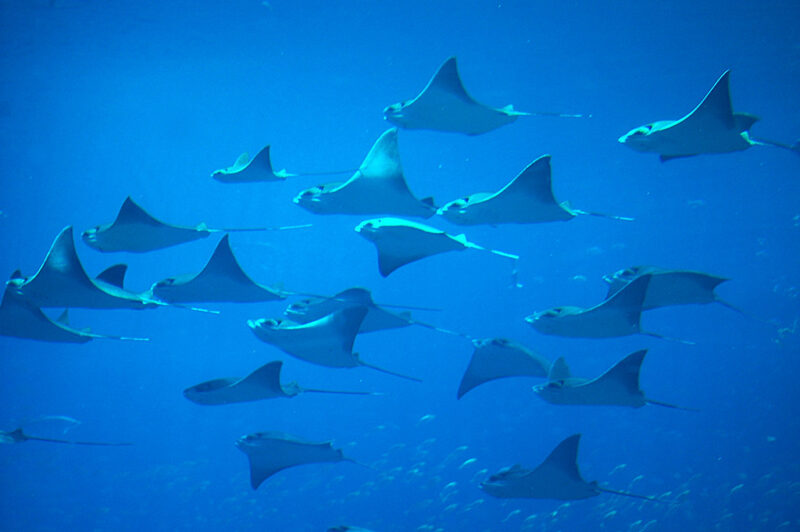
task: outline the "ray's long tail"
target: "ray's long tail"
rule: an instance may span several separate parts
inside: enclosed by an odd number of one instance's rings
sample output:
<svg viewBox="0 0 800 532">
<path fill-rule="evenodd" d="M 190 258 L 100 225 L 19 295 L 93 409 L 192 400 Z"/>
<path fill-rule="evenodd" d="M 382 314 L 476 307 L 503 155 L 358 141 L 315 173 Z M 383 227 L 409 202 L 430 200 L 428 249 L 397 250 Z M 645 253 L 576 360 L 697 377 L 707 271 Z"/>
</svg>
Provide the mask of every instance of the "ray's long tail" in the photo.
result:
<svg viewBox="0 0 800 532">
<path fill-rule="evenodd" d="M 645 400 L 649 404 L 675 409 L 687 411 L 699 412 L 699 409 L 688 407 L 679 406 L 674 404 L 664 402 L 650 399 L 649 398 Z"/>
<path fill-rule="evenodd" d="M 350 391 L 328 390 L 319 389 L 311 388 L 301 388 L 302 392 L 312 393 L 329 394 L 354 395 L 383 395 L 379 392 L 357 391 Z"/>
<path fill-rule="evenodd" d="M 394 372 L 390 370 L 369 364 L 359 360 L 359 365 L 381 372 L 390 375 L 408 380 L 421 383 L 422 380 L 418 378 Z"/>
<path fill-rule="evenodd" d="M 621 221 L 635 221 L 635 218 L 631 217 L 622 216 L 603 213 L 586 211 L 572 208 L 571 212 L 578 215 L 587 215 L 609 219 Z"/>
<path fill-rule="evenodd" d="M 93 446 L 129 446 L 133 443 L 123 442 L 116 443 L 112 442 L 102 442 L 80 441 L 56 439 L 38 437 L 25 435 L 25 441 L 40 441 L 52 443 Z"/>
<path fill-rule="evenodd" d="M 800 140 L 796 141 L 791 145 L 775 141 L 764 139 L 756 139 L 751 137 L 751 141 L 757 144 L 762 145 L 767 145 L 784 149 L 792 152 L 800 156 Z"/>
<path fill-rule="evenodd" d="M 632 493 L 598 486 L 596 486 L 596 489 L 602 492 L 612 494 L 634 498 L 651 501 L 652 502 L 664 502 L 655 497 L 637 494 Z"/>
</svg>

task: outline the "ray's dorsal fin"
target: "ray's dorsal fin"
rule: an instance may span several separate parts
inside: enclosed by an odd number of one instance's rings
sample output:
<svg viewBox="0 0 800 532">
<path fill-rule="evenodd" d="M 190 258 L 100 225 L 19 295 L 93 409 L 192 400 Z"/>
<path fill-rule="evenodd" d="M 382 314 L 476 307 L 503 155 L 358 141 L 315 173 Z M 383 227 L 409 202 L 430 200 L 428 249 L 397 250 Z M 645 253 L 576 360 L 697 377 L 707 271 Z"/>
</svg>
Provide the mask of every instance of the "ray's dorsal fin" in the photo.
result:
<svg viewBox="0 0 800 532">
<path fill-rule="evenodd" d="M 234 163 L 233 168 L 238 169 L 244 166 L 246 166 L 250 159 L 249 152 L 244 152 L 238 157 Z M 267 150 L 269 147 L 267 145 Z"/>
<path fill-rule="evenodd" d="M 578 468 L 577 461 L 577 455 L 581 434 L 575 434 L 568 437 L 559 444 L 548 456 L 537 469 L 542 468 L 551 468 L 560 472 L 575 482 L 585 483 Z"/>
<path fill-rule="evenodd" d="M 476 103 L 476 101 L 469 95 L 464 87 L 458 71 L 456 56 L 451 56 L 443 63 L 430 83 L 429 88 L 435 88 L 449 93 L 469 103 Z"/>
<path fill-rule="evenodd" d="M 650 273 L 638 277 L 629 283 L 619 291 L 609 298 L 604 304 L 608 308 L 615 308 L 627 315 L 631 321 L 639 323 L 644 300 L 651 277 Z"/>
<path fill-rule="evenodd" d="M 595 382 L 606 382 L 613 381 L 616 385 L 620 386 L 628 393 L 632 395 L 643 395 L 639 385 L 641 365 L 648 350 L 640 350 L 629 355 L 620 361 L 598 378 Z"/>
<path fill-rule="evenodd" d="M 70 325 L 69 313 L 69 309 L 67 308 L 66 307 L 55 321 L 60 324 L 69 327 Z"/>
<path fill-rule="evenodd" d="M 128 266 L 125 264 L 117 264 L 109 267 L 96 276 L 96 279 L 107 283 L 122 289 L 124 288 L 124 280 Z"/>
<path fill-rule="evenodd" d="M 239 384 L 251 385 L 272 390 L 281 390 L 280 376 L 283 363 L 282 361 L 274 361 L 264 365 L 253 372 L 239 382 Z"/>
<path fill-rule="evenodd" d="M 729 80 L 730 74 L 730 70 L 726 70 L 712 88 L 702 101 L 683 121 L 689 122 L 694 118 L 705 120 L 711 118 L 720 122 L 728 129 L 732 129 L 736 128 L 737 124 L 733 114 L 730 92 L 730 85 Z"/>
<path fill-rule="evenodd" d="M 559 356 L 553 363 L 550 368 L 548 375 L 548 381 L 553 382 L 563 381 L 571 378 L 571 372 L 564 358 Z"/>
<path fill-rule="evenodd" d="M 165 224 L 152 216 L 148 213 L 129 196 L 127 196 L 121 207 L 115 220 L 114 224 L 144 224 L 154 226 L 163 226 Z"/>
</svg>

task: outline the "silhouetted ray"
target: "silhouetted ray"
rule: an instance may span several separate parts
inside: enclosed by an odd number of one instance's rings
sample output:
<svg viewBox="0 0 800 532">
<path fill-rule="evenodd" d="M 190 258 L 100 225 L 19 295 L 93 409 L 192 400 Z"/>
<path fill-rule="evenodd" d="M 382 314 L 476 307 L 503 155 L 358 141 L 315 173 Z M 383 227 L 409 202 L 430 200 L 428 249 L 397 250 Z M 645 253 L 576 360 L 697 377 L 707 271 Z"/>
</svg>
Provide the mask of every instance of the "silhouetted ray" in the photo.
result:
<svg viewBox="0 0 800 532">
<path fill-rule="evenodd" d="M 557 202 L 552 191 L 550 156 L 545 155 L 535 160 L 502 189 L 494 193 L 476 193 L 448 203 L 439 209 L 437 213 L 454 224 L 467 225 L 527 224 L 570 220 L 578 215 L 590 215 L 628 221 L 632 218 L 609 215 L 572 209 L 567 202 Z"/>
<path fill-rule="evenodd" d="M 32 436 L 25 433 L 19 428 L 13 431 L 0 431 L 0 444 L 22 443 L 28 441 L 38 441 L 52 443 L 95 446 L 128 446 L 132 443 L 117 443 L 101 442 L 81 441 L 47 438 Z"/>
<path fill-rule="evenodd" d="M 80 262 L 74 246 L 72 226 L 68 226 L 62 230 L 53 243 L 44 261 L 34 276 L 25 278 L 15 273 L 8 283 L 16 292 L 36 306 L 45 308 L 50 307 L 77 307 L 103 309 L 133 309 L 152 308 L 164 304 L 144 296 L 128 291 L 101 278 L 95 280 L 89 277 Z"/>
<path fill-rule="evenodd" d="M 558 336 L 602 338 L 624 336 L 638 333 L 661 338 L 665 338 L 658 334 L 642 330 L 640 326 L 640 320 L 644 298 L 651 275 L 643 275 L 627 285 L 621 290 L 601 303 L 590 308 L 572 307 L 557 307 L 534 313 L 524 319 L 541 333 Z"/>
<path fill-rule="evenodd" d="M 743 113 L 733 113 L 729 83 L 730 70 L 724 72 L 698 106 L 682 119 L 660 121 L 635 128 L 619 138 L 619 142 L 637 151 L 644 152 L 659 153 L 661 161 L 702 154 L 724 153 L 744 150 L 754 145 L 771 145 L 800 153 L 800 144 L 788 145 L 772 141 L 752 139 L 749 135 L 749 130 L 759 119 L 755 116 Z"/>
<path fill-rule="evenodd" d="M 432 227 L 401 219 L 388 217 L 363 221 L 354 229 L 377 247 L 378 255 L 379 269 L 382 276 L 386 277 L 398 268 L 404 265 L 429 256 L 450 251 L 462 251 L 466 249 L 473 249 L 482 250 L 517 261 L 519 256 L 483 247 L 468 241 L 464 235 L 453 236 Z"/>
<path fill-rule="evenodd" d="M 291 398 L 303 393 L 315 393 L 357 395 L 376 395 L 371 392 L 323 390 L 302 387 L 294 381 L 284 386 L 280 381 L 280 374 L 283 362 L 275 361 L 264 365 L 245 377 L 223 378 L 211 380 L 195 385 L 184 390 L 184 396 L 191 401 L 203 405 L 219 405 L 279 398 Z"/>
<path fill-rule="evenodd" d="M 168 302 L 238 302 L 242 303 L 272 301 L 284 299 L 284 294 L 255 282 L 244 272 L 233 253 L 229 241 L 229 235 L 225 234 L 220 241 L 210 259 L 200 273 L 168 278 L 156 283 L 151 287 L 151 291 L 158 299 Z"/>
<path fill-rule="evenodd" d="M 288 173 L 284 170 L 274 171 L 270 157 L 270 146 L 266 145 L 251 161 L 248 153 L 243 153 L 238 157 L 233 166 L 217 170 L 212 173 L 211 177 L 223 183 L 242 183 L 259 182 L 282 181 L 289 177 L 296 175 Z"/>
<path fill-rule="evenodd" d="M 531 351 L 524 346 L 510 340 L 498 338 L 491 339 L 473 340 L 475 348 L 469 364 L 462 378 L 457 394 L 458 399 L 474 388 L 486 382 L 497 379 L 518 376 L 546 377 L 550 366 L 549 362 L 539 355 Z"/>
<path fill-rule="evenodd" d="M 514 111 L 512 104 L 502 108 L 493 108 L 478 102 L 467 93 L 460 78 L 455 57 L 450 57 L 440 67 L 421 93 L 412 100 L 394 104 L 384 108 L 384 118 L 397 126 L 408 129 L 422 129 L 463 133 L 469 135 L 482 134 L 513 122 L 519 117 L 533 115 L 563 117 L 579 117 L 583 116 L 544 112 L 530 113 Z"/>
<path fill-rule="evenodd" d="M 357 353 L 353 353 L 353 344 L 368 310 L 364 305 L 339 310 L 317 320 L 304 324 L 298 324 L 287 320 L 273 319 L 248 320 L 248 325 L 259 339 L 274 346 L 295 357 L 314 364 L 330 367 L 347 368 L 365 366 L 392 375 L 419 382 L 419 379 L 392 372 L 363 362 Z"/>
<path fill-rule="evenodd" d="M 651 275 L 643 305 L 643 311 L 673 305 L 719 303 L 726 307 L 743 314 L 743 311 L 718 297 L 714 290 L 720 284 L 730 279 L 699 272 L 684 270 L 671 270 L 653 266 L 635 266 L 630 268 L 620 270 L 603 278 L 609 285 L 608 298 L 616 293 L 633 280 L 643 275 Z"/>
<path fill-rule="evenodd" d="M 399 154 L 397 135 L 397 129 L 389 129 L 380 136 L 367 155 L 361 166 L 351 178 L 343 183 L 339 182 L 320 185 L 303 191 L 294 198 L 294 203 L 316 214 L 387 214 L 430 218 L 436 211 L 432 197 L 419 200 L 411 193 L 405 180 Z"/>
<path fill-rule="evenodd" d="M 654 497 L 639 495 L 600 487 L 596 481 L 588 482 L 583 479 L 577 465 L 577 454 L 581 434 L 575 434 L 562 441 L 539 466 L 532 470 L 526 469 L 518 464 L 500 471 L 481 483 L 481 489 L 490 495 L 500 498 L 531 498 L 565 500 L 576 500 L 594 497 L 604 492 L 653 501 L 658 501 Z"/>
<path fill-rule="evenodd" d="M 252 228 L 234 228 L 212 229 L 203 224 L 193 227 L 176 226 L 167 224 L 153 217 L 131 199 L 127 197 L 113 223 L 96 226 L 83 232 L 82 237 L 85 243 L 98 251 L 109 252 L 123 251 L 141 253 L 168 247 L 208 237 L 211 233 L 278 230 L 301 228 L 310 225 Z"/>
<path fill-rule="evenodd" d="M 256 490 L 263 481 L 278 472 L 287 468 L 310 463 L 353 461 L 344 456 L 342 450 L 333 448 L 331 442 L 317 443 L 309 442 L 281 432 L 271 431 L 255 433 L 241 437 L 236 443 L 237 447 L 247 455 L 249 461 L 251 485 Z"/>
<path fill-rule="evenodd" d="M 360 527 L 355 527 L 343 525 L 340 526 L 332 527 L 327 530 L 327 532 L 376 532 L 372 530 Z"/>
<path fill-rule="evenodd" d="M 353 169 L 306 173 L 289 173 L 284 169 L 275 171 L 271 163 L 270 146 L 266 145 L 251 161 L 248 153 L 243 153 L 238 157 L 233 166 L 214 171 L 210 177 L 224 183 L 249 183 L 283 181 L 287 178 L 291 177 L 314 176 L 340 174 L 351 173 Z"/>
<path fill-rule="evenodd" d="M 640 388 L 640 370 L 647 350 L 640 350 L 629 355 L 598 377 L 590 379 L 572 377 L 566 364 L 561 356 L 553 366 L 557 369 L 549 375 L 548 383 L 534 386 L 532 390 L 548 403 L 563 405 L 609 405 L 639 408 L 649 403 L 672 408 L 685 409 L 671 404 L 648 399 Z"/>
<path fill-rule="evenodd" d="M 135 338 L 103 335 L 91 333 L 87 330 L 78 330 L 69 326 L 67 313 L 65 310 L 58 320 L 53 320 L 44 314 L 39 308 L 20 296 L 12 286 L 7 285 L 0 306 L 0 335 L 19 338 L 51 342 L 70 343 L 85 343 L 96 338 L 122 340 L 148 340 L 144 338 Z"/>
<path fill-rule="evenodd" d="M 362 306 L 368 307 L 368 313 L 362 323 L 359 333 L 367 333 L 382 330 L 416 325 L 447 334 L 460 336 L 470 339 L 467 335 L 454 331 L 449 330 L 421 321 L 412 318 L 410 312 L 392 313 L 381 307 L 397 305 L 388 305 L 376 304 L 372 299 L 370 291 L 364 288 L 357 287 L 348 289 L 330 297 L 316 296 L 293 303 L 284 310 L 284 315 L 292 321 L 299 323 L 306 323 L 316 320 L 341 309 Z M 414 308 L 418 310 L 435 310 L 428 308 L 398 306 L 402 308 Z"/>
<path fill-rule="evenodd" d="M 369 289 L 355 287 L 340 292 L 329 298 L 318 297 L 305 299 L 291 304 L 284 311 L 284 315 L 290 320 L 299 324 L 305 324 L 319 319 L 341 309 L 363 306 L 369 311 L 360 326 L 359 333 L 365 333 L 388 329 L 405 327 L 411 325 L 413 321 L 409 312 L 404 312 L 397 314 L 387 311 L 373 301 Z"/>
</svg>

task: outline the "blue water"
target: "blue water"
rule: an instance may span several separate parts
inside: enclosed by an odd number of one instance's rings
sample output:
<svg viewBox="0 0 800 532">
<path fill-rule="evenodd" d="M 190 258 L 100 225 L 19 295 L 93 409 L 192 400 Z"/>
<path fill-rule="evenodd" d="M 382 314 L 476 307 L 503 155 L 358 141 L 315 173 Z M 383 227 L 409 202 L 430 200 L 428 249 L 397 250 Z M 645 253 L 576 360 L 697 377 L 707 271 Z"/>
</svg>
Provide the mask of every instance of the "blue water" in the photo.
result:
<svg viewBox="0 0 800 532">
<path fill-rule="evenodd" d="M 333 293 L 351 286 L 369 286 L 377 301 L 442 308 L 414 316 L 476 337 L 509 337 L 552 359 L 564 355 L 577 375 L 595 376 L 630 352 L 647 347 L 641 386 L 650 397 L 700 409 L 692 413 L 649 406 L 640 409 L 550 406 L 534 397 L 531 377 L 493 381 L 456 400 L 456 388 L 472 351 L 469 341 L 413 327 L 359 336 L 355 348 L 365 360 L 424 379 L 419 385 L 365 369 L 339 370 L 311 366 L 258 341 L 244 324 L 248 318 L 278 317 L 286 304 L 220 305 L 219 317 L 169 308 L 137 312 L 72 310 L 72 323 L 102 333 L 152 337 L 151 343 L 96 341 L 83 345 L 51 344 L 0 337 L 0 430 L 43 415 L 68 415 L 81 421 L 68 438 L 134 442 L 132 447 L 94 448 L 29 442 L 0 447 L 0 527 L 4 530 L 321 530 L 344 523 L 381 531 L 544 530 L 797 530 L 800 526 L 799 394 L 798 387 L 800 264 L 800 158 L 786 151 L 767 147 L 665 163 L 617 144 L 617 137 L 646 122 L 680 117 L 697 103 L 723 71 L 730 68 L 734 109 L 760 116 L 752 134 L 789 143 L 800 135 L 800 10 L 796 2 L 493 2 L 461 1 L 351 2 L 226 1 L 104 2 L 97 0 L 5 0 L 0 3 L 0 169 L 0 273 L 34 273 L 61 227 L 73 224 L 77 232 L 112 220 L 127 194 L 160 219 L 179 224 L 231 227 L 314 223 L 306 230 L 232 235 L 231 243 L 245 270 L 260 282 L 305 292 Z M 443 60 L 457 54 L 464 84 L 477 99 L 490 105 L 594 115 L 591 119 L 528 118 L 481 136 L 401 130 L 400 148 L 407 181 L 418 197 L 433 195 L 440 204 L 473 192 L 497 190 L 537 156 L 552 153 L 554 193 L 578 208 L 635 217 L 633 224 L 584 216 L 567 223 L 465 228 L 471 241 L 521 255 L 518 289 L 511 288 L 509 261 L 479 252 L 442 254 L 379 277 L 374 248 L 351 229 L 366 216 L 314 216 L 289 201 L 299 190 L 331 179 L 307 176 L 276 184 L 222 185 L 208 174 L 271 143 L 274 166 L 302 173 L 356 167 L 384 129 L 383 107 L 416 95 Z M 646 312 L 643 327 L 697 343 L 688 345 L 639 336 L 600 341 L 541 336 L 522 317 L 553 305 L 594 305 L 606 295 L 602 275 L 637 263 L 698 270 L 731 278 L 717 292 L 759 321 L 714 304 Z M 477 487 L 488 474 L 516 462 L 533 468 L 563 437 L 583 433 L 578 462 L 586 479 L 675 502 L 659 504 L 607 495 L 576 502 L 492 499 Z M 312 396 L 223 407 L 200 407 L 182 398 L 181 389 L 211 378 L 241 375 L 278 358 L 284 360 L 284 378 L 307 386 L 380 391 L 379 397 Z M 240 435 L 267 430 L 281 430 L 314 441 L 330 440 L 367 468 L 349 463 L 310 465 L 283 471 L 252 491 L 245 457 L 233 444 Z M 142 291 L 157 279 L 200 270 L 217 243 L 213 238 L 146 254 L 101 254 L 78 242 L 78 254 L 90 274 L 118 262 L 129 263 L 128 286 Z M 464 229 L 433 218 L 431 224 L 457 234 Z"/>
</svg>

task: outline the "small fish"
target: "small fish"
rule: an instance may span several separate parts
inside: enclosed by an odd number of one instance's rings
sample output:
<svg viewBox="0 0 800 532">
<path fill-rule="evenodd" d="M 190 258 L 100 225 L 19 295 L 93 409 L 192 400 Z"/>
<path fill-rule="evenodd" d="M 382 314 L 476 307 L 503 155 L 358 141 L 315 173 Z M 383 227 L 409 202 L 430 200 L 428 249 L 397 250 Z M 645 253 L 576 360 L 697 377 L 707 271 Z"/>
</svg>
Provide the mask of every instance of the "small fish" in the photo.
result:
<svg viewBox="0 0 800 532">
<path fill-rule="evenodd" d="M 459 469 L 462 469 L 478 461 L 474 458 L 470 458 L 462 463 L 459 467 Z"/>
</svg>

